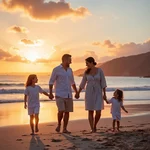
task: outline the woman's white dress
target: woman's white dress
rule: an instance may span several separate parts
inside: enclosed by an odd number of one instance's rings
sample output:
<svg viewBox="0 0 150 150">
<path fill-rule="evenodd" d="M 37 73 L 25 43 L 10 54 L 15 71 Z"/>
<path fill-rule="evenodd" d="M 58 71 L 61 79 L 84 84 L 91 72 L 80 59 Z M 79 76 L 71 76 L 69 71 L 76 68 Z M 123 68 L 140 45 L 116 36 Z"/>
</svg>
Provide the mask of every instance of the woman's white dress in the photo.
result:
<svg viewBox="0 0 150 150">
<path fill-rule="evenodd" d="M 88 110 L 100 110 L 104 109 L 104 103 L 102 91 L 104 87 L 105 89 L 106 85 L 107 87 L 105 77 L 103 72 L 102 69 L 98 68 L 98 72 L 93 76 L 89 74 L 84 74 L 80 85 L 81 88 L 84 89 L 86 85 L 85 98 L 85 109 Z"/>
</svg>

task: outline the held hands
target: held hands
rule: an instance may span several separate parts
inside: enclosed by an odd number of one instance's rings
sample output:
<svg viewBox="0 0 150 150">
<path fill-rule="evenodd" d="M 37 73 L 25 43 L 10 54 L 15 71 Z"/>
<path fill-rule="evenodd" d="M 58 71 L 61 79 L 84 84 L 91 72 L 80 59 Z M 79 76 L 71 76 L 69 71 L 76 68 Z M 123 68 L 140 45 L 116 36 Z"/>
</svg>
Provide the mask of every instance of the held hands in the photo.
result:
<svg viewBox="0 0 150 150">
<path fill-rule="evenodd" d="M 103 99 L 106 100 L 107 100 L 107 96 L 105 95 L 103 95 Z"/>
<path fill-rule="evenodd" d="M 78 91 L 75 95 L 75 97 L 77 100 L 80 96 Z"/>
<path fill-rule="evenodd" d="M 52 99 L 54 98 L 54 96 L 51 92 L 49 95 L 49 99 L 53 100 Z"/>
</svg>

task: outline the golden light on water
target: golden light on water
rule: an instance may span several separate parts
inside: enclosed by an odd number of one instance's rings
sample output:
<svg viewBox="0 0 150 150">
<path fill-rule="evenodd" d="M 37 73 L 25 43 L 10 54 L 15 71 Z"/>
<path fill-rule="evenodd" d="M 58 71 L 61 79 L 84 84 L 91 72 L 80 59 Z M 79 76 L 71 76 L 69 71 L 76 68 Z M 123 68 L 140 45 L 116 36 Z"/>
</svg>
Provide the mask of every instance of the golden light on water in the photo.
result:
<svg viewBox="0 0 150 150">
<path fill-rule="evenodd" d="M 24 124 L 29 124 L 30 117 L 29 117 L 27 109 L 24 109 L 24 103 L 15 103 L 15 108 L 13 103 L 9 103 L 11 104 L 1 104 L 0 107 L 0 118 L 1 116 L 0 125 L 1 126 L 17 125 Z M 39 117 L 39 123 L 50 122 L 57 122 L 57 107 L 55 101 L 51 101 L 47 102 L 41 102 Z M 80 101 L 78 102 L 74 102 L 74 112 L 70 113 L 70 120 L 87 119 L 88 117 L 88 111 L 85 111 L 84 105 L 84 101 Z M 105 108 L 102 112 L 102 118 L 107 117 L 111 117 L 110 110 L 110 106 L 106 107 Z"/>
</svg>

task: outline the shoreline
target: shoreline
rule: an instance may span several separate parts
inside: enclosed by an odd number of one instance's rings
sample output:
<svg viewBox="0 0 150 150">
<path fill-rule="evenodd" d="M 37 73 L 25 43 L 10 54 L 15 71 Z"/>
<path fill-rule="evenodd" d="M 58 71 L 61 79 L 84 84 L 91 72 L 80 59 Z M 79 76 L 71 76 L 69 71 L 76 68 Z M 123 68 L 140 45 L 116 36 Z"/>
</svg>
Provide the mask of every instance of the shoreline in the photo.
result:
<svg viewBox="0 0 150 150">
<path fill-rule="evenodd" d="M 149 98 L 147 99 L 137 99 L 139 100 L 135 99 L 124 99 L 125 105 L 133 105 L 131 104 L 136 105 L 144 104 L 140 102 L 148 102 L 145 104 L 150 104 L 150 99 Z M 24 100 L 0 100 L 0 105 L 3 104 L 20 103 L 24 103 Z M 55 98 L 54 100 L 48 100 L 50 99 L 46 100 L 48 99 L 42 99 L 44 100 L 40 100 L 40 102 L 55 102 Z M 82 99 L 73 99 L 74 102 L 83 102 L 86 100 Z M 137 103 L 138 102 L 140 103 Z"/>
<path fill-rule="evenodd" d="M 132 118 L 136 117 L 149 116 L 150 118 L 150 112 L 146 112 L 148 113 L 143 113 L 135 114 L 128 116 L 123 116 L 122 119 L 125 118 Z M 23 126 L 27 126 L 25 125 L 29 126 L 29 123 L 25 123 L 27 124 L 18 124 L 10 125 L 0 126 L 0 128 L 7 128 L 12 127 Z M 40 125 L 45 124 L 57 124 L 57 121 L 53 122 L 47 122 L 49 121 L 45 122 L 38 123 L 40 124 L 38 125 L 42 124 Z M 75 122 L 78 121 L 76 122 L 81 121 L 87 121 L 87 119 L 76 119 L 74 120 L 70 120 L 70 122 Z M 100 119 L 100 120 L 111 119 L 112 121 L 112 118 L 110 117 L 103 117 L 101 118 Z"/>
<path fill-rule="evenodd" d="M 24 125 L 29 124 L 29 117 L 27 113 L 27 110 L 22 107 L 24 107 L 23 103 L 18 103 L 12 104 L 14 103 L 11 103 L 7 104 L 0 104 L 0 127 L 10 126 L 19 125 Z M 40 112 L 39 116 L 40 120 L 39 123 L 57 122 L 57 108 L 55 102 L 41 102 Z M 126 113 L 122 111 L 122 117 L 128 117 L 141 116 L 145 115 L 150 114 L 150 104 L 134 104 L 130 105 L 125 105 L 126 110 L 127 109 L 129 113 L 127 115 Z M 74 104 L 74 112 L 70 113 L 70 119 L 71 121 L 86 120 L 88 115 L 88 113 L 84 108 L 84 102 L 79 101 L 75 103 Z M 101 118 L 111 118 L 110 107 L 112 106 L 110 105 L 105 104 L 105 108 L 102 112 Z M 15 115 L 15 119 L 14 121 L 14 117 Z"/>
</svg>

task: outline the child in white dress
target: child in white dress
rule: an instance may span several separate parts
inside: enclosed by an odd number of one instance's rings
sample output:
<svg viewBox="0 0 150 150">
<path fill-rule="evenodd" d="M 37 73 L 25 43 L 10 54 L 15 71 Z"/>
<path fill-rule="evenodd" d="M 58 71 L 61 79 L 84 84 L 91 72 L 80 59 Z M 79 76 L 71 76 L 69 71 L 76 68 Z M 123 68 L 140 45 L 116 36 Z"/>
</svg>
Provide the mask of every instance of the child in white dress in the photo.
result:
<svg viewBox="0 0 150 150">
<path fill-rule="evenodd" d="M 121 108 L 127 113 L 129 112 L 124 108 L 123 103 L 123 91 L 119 89 L 117 89 L 114 93 L 114 97 L 113 97 L 108 101 L 106 102 L 110 104 L 111 102 L 111 112 L 113 120 L 112 126 L 113 126 L 112 132 L 113 131 L 115 131 L 115 124 L 117 121 L 117 130 L 120 131 L 119 129 L 120 127 L 121 113 Z"/>
<path fill-rule="evenodd" d="M 37 76 L 35 74 L 31 74 L 30 76 L 29 74 L 26 84 L 26 88 L 24 94 L 24 107 L 25 109 L 28 108 L 28 115 L 30 115 L 30 126 L 32 131 L 31 135 L 34 135 L 34 132 L 38 132 L 39 131 L 38 127 L 39 117 L 39 112 L 40 106 L 39 97 L 39 93 L 43 93 L 44 95 L 49 96 L 49 94 L 43 90 L 40 86 L 35 84 L 36 83 L 38 82 Z M 34 124 L 33 120 L 35 119 L 35 130 L 34 128 Z"/>
</svg>

